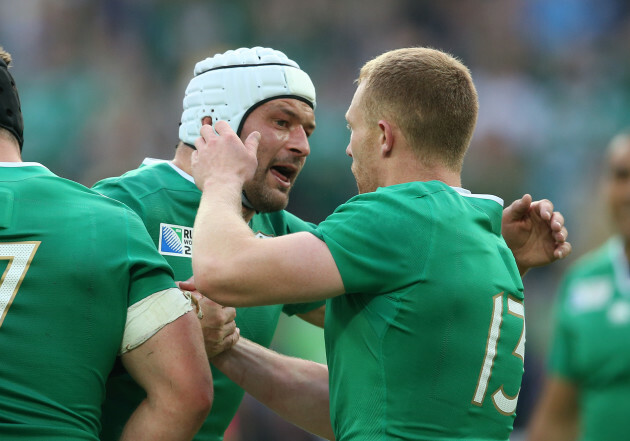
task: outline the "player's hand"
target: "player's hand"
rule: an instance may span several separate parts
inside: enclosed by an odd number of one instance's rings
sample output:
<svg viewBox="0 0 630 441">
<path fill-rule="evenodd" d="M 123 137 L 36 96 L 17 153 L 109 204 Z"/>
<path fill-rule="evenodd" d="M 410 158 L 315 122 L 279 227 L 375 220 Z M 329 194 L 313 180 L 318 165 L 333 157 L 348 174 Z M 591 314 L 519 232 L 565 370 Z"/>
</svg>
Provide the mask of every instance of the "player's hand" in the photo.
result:
<svg viewBox="0 0 630 441">
<path fill-rule="evenodd" d="M 235 322 L 236 312 L 235 308 L 231 307 L 224 307 L 202 295 L 197 291 L 193 291 L 192 296 L 196 299 L 203 314 L 201 321 L 205 346 L 208 358 L 211 358 L 226 350 L 230 349 L 238 340 L 240 335 L 240 331 L 237 327 Z"/>
<path fill-rule="evenodd" d="M 191 299 L 197 310 L 197 314 L 201 323 L 206 351 L 209 359 L 230 348 L 239 340 L 240 332 L 235 323 L 236 311 L 234 307 L 224 307 L 217 303 L 207 298 L 195 290 L 193 276 L 186 281 L 176 282 L 179 288 L 191 297 Z"/>
<path fill-rule="evenodd" d="M 571 244 L 567 242 L 568 232 L 564 224 L 564 216 L 559 212 L 554 212 L 552 203 L 545 199 L 533 203 L 531 195 L 527 194 L 515 201 L 504 210 L 502 220 L 502 233 L 507 244 L 511 249 L 522 276 L 529 268 L 546 265 L 569 255 L 572 249 Z"/>
<path fill-rule="evenodd" d="M 195 142 L 196 151 L 192 153 L 192 172 L 197 186 L 203 191 L 204 187 L 209 183 L 222 185 L 232 183 L 240 187 L 247 181 L 252 179 L 257 167 L 257 158 L 256 154 L 260 138 L 259 132 L 252 132 L 243 143 L 226 121 L 217 121 L 213 127 L 209 125 L 203 125 L 200 132 L 201 136 Z"/>
</svg>

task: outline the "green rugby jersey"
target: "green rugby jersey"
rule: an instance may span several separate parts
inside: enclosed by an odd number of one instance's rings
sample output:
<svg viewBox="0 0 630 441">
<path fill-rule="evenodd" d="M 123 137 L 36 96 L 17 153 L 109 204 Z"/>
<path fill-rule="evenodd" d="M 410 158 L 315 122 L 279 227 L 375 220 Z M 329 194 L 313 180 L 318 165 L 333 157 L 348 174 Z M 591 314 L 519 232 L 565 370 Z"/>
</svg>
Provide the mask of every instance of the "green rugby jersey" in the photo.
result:
<svg viewBox="0 0 630 441">
<path fill-rule="evenodd" d="M 561 284 L 555 310 L 555 328 L 549 361 L 549 371 L 575 384 L 579 388 L 580 441 L 616 441 L 629 438 L 627 419 L 630 414 L 630 306 L 630 276 L 628 263 L 621 238 L 615 237 L 606 242 L 603 246 L 579 259 L 565 275 Z"/>
<path fill-rule="evenodd" d="M 523 286 L 513 257 L 501 235 L 502 201 L 497 197 L 473 195 L 465 190 L 452 188 L 439 181 L 407 183 L 383 188 L 353 197 L 318 226 L 315 234 L 327 243 L 341 275 L 347 293 L 328 300 L 325 327 L 326 347 L 330 376 L 330 396 L 331 418 L 337 441 L 360 440 L 507 440 L 512 429 L 523 370 L 524 336 Z"/>
<path fill-rule="evenodd" d="M 122 204 L 98 194 L 76 183 L 56 176 L 43 166 L 33 163 L 0 163 L 0 354 L 0 437 L 3 441 L 18 440 L 98 440 L 102 402 L 105 395 L 105 384 L 121 345 L 128 307 L 154 293 L 174 286 L 171 268 L 156 251 L 139 217 Z"/>
<path fill-rule="evenodd" d="M 196 186 L 192 177 L 169 162 L 146 159 L 140 168 L 126 173 L 120 177 L 106 179 L 95 184 L 94 189 L 127 205 L 139 214 L 159 250 L 174 270 L 176 280 L 186 280 L 192 276 L 192 228 L 202 193 Z M 108 381 L 107 398 L 103 408 L 103 429 L 101 435 L 101 441 L 116 441 L 126 420 L 145 395 L 144 391 L 134 383 L 128 374 L 120 373 Z M 209 416 L 196 436 L 194 441 L 221 441 L 226 429 L 237 411 L 244 394 L 243 390 L 212 366 L 214 393 L 214 402 Z M 271 343 L 281 312 L 289 314 L 304 313 L 322 306 L 324 301 L 304 304 L 277 305 L 237 308 L 236 322 L 243 336 L 267 348 Z M 249 225 L 260 238 L 284 235 L 293 232 L 313 230 L 313 226 L 284 211 L 256 214 Z"/>
</svg>

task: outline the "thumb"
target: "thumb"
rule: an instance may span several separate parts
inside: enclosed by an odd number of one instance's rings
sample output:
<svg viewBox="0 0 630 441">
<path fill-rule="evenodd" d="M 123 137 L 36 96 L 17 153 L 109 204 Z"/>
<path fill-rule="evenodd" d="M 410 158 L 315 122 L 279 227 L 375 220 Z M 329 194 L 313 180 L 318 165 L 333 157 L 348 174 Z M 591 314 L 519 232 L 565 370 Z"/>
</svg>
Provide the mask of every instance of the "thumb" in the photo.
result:
<svg viewBox="0 0 630 441">
<path fill-rule="evenodd" d="M 247 138 L 244 143 L 245 147 L 250 151 L 256 153 L 261 137 L 260 133 L 257 131 L 252 131 Z"/>
<path fill-rule="evenodd" d="M 195 289 L 195 287 L 194 282 L 189 279 L 190 280 L 177 282 L 178 287 L 182 290 L 194 291 Z"/>
</svg>

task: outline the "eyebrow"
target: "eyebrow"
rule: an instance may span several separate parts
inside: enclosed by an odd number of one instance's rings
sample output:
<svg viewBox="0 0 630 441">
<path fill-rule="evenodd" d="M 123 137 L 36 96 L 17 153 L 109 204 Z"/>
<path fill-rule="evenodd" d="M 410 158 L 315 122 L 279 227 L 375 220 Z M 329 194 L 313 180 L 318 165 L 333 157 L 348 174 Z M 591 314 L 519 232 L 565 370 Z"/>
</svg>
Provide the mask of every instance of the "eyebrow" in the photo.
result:
<svg viewBox="0 0 630 441">
<path fill-rule="evenodd" d="M 299 115 L 291 109 L 284 106 L 280 106 L 276 109 L 288 116 L 298 120 L 300 119 Z M 313 123 L 308 123 L 303 125 L 306 127 L 312 130 L 315 130 L 316 125 Z"/>
</svg>

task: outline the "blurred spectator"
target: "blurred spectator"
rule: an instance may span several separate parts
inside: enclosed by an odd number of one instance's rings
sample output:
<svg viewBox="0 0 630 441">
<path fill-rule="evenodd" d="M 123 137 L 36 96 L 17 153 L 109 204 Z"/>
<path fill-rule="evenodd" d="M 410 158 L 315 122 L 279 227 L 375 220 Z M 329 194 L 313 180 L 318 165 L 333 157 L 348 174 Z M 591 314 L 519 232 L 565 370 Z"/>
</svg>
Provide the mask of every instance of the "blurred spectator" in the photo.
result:
<svg viewBox="0 0 630 441">
<path fill-rule="evenodd" d="M 625 133 L 615 137 L 610 144 L 606 157 L 604 197 L 617 234 L 575 263 L 565 276 L 556 302 L 554 335 L 548 362 L 548 376 L 537 408 L 530 424 L 529 440 L 534 441 L 569 441 L 582 440 L 615 441 L 627 437 L 627 416 L 630 411 L 630 353 L 627 349 L 630 333 L 630 269 L 628 263 L 630 246 L 630 134 Z"/>
<path fill-rule="evenodd" d="M 368 59 L 389 49 L 405 46 L 431 46 L 451 52 L 470 66 L 480 95 L 479 125 L 467 158 L 463 185 L 476 193 L 489 192 L 505 198 L 506 203 L 528 191 L 537 199 L 548 196 L 566 217 L 575 256 L 594 245 L 593 226 L 598 216 L 596 209 L 584 214 L 583 200 L 593 189 L 593 165 L 609 135 L 630 125 L 630 5 L 622 0 L 503 0 L 471 1 L 366 0 L 301 2 L 282 0 L 220 2 L 216 0 L 93 0 L 23 0 L 0 3 L 0 42 L 18 61 L 12 70 L 21 80 L 26 139 L 31 147 L 23 159 L 41 159 L 55 172 L 89 186 L 104 177 L 118 175 L 147 156 L 170 157 L 164 146 L 175 145 L 183 92 L 195 60 L 234 47 L 259 45 L 280 48 L 309 72 L 318 90 L 317 130 L 311 139 L 312 154 L 292 194 L 289 210 L 304 219 L 318 222 L 357 191 L 342 152 L 350 139 L 342 118 L 354 90 L 348 85 L 358 76 L 358 68 Z M 528 321 L 527 362 L 522 397 L 538 395 L 537 377 L 549 339 L 550 302 L 565 264 L 532 271 L 525 279 Z M 532 399 L 521 399 L 515 426 L 524 428 Z M 491 168 L 501 180 L 487 180 Z M 280 435 L 267 434 L 269 439 L 282 439 Z"/>
</svg>

